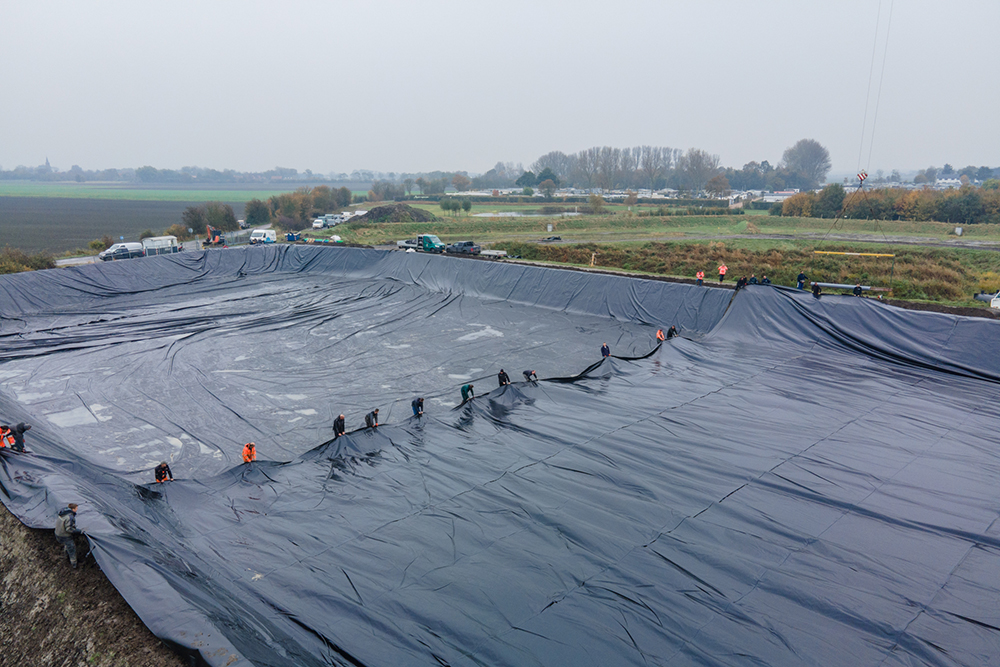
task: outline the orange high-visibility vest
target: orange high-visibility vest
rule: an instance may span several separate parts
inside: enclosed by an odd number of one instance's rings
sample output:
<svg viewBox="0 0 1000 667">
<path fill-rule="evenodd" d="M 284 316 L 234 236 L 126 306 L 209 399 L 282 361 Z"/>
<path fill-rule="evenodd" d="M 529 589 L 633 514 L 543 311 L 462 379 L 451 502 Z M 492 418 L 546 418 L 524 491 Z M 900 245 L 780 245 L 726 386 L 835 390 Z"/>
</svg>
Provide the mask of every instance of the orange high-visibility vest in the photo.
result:
<svg viewBox="0 0 1000 667">
<path fill-rule="evenodd" d="M 665 339 L 662 329 L 658 329 L 656 336 L 657 340 L 662 341 L 666 340 Z"/>
<path fill-rule="evenodd" d="M 248 443 L 244 446 L 243 453 L 243 459 L 245 463 L 252 462 L 256 460 L 256 452 L 255 447 L 252 443 Z"/>
<path fill-rule="evenodd" d="M 2 431 L 0 431 L 0 448 L 9 447 L 13 445 L 14 441 L 14 437 L 9 429 L 5 429 Z"/>
<path fill-rule="evenodd" d="M 702 271 L 698 271 L 696 274 L 696 278 L 700 280 L 703 280 L 704 278 L 704 272 Z"/>
<path fill-rule="evenodd" d="M 720 275 L 725 275 L 728 269 L 729 268 L 725 266 L 727 265 L 721 264 L 718 270 Z"/>
</svg>

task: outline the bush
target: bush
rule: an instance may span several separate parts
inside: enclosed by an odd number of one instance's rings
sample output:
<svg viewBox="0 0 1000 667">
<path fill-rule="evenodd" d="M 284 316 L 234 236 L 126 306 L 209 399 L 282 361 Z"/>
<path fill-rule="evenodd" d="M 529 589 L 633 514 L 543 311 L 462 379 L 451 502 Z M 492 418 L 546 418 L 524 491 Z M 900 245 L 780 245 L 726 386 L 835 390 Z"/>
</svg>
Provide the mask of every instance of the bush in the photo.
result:
<svg viewBox="0 0 1000 667">
<path fill-rule="evenodd" d="M 146 238 L 154 237 L 157 235 L 151 230 L 148 229 L 140 233 L 139 238 L 140 241 Z"/>
<path fill-rule="evenodd" d="M 106 235 L 100 239 L 96 239 L 88 243 L 88 246 L 93 250 L 100 252 L 109 248 L 114 242 L 110 236 Z"/>
<path fill-rule="evenodd" d="M 34 254 L 29 254 L 20 249 L 5 247 L 0 251 L 0 274 L 6 274 L 34 270 L 39 270 L 55 268 L 55 260 L 49 253 L 45 252 Z"/>
<path fill-rule="evenodd" d="M 163 235 L 171 235 L 176 237 L 180 241 L 185 241 L 193 238 L 191 234 L 189 234 L 187 230 L 188 228 L 180 224 L 175 224 L 165 230 Z"/>
</svg>

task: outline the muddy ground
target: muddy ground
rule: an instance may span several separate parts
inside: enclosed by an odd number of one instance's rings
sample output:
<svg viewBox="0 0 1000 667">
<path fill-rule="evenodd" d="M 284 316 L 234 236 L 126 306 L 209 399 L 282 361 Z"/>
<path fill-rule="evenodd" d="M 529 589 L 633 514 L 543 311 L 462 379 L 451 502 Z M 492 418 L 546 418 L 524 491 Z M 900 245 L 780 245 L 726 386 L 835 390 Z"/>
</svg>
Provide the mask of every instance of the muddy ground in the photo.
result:
<svg viewBox="0 0 1000 667">
<path fill-rule="evenodd" d="M 184 667 L 190 663 L 165 645 L 147 629 L 90 557 L 83 559 L 76 571 L 71 568 L 62 547 L 55 540 L 52 531 L 27 528 L 0 505 L 0 611 L 3 621 L 0 625 L 0 667 Z M 85 549 L 86 538 L 79 537 L 77 549 Z"/>
</svg>

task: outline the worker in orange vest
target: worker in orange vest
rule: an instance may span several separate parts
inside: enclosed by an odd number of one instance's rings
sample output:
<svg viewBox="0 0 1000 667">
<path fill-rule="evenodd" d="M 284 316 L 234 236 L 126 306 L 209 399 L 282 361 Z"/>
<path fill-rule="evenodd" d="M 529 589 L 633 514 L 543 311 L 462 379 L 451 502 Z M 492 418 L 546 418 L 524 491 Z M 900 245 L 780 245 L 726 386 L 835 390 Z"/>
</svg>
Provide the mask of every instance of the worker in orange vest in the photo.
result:
<svg viewBox="0 0 1000 667">
<path fill-rule="evenodd" d="M 718 267 L 719 277 L 719 281 L 720 283 L 724 281 L 727 270 L 728 272 L 728 267 L 723 263 Z"/>
<path fill-rule="evenodd" d="M 14 438 L 9 426 L 7 425 L 0 425 L 0 448 L 12 446 L 14 442 Z"/>
<path fill-rule="evenodd" d="M 663 342 L 665 339 L 664 333 L 662 329 L 658 329 L 656 333 L 656 338 L 659 342 Z"/>
<path fill-rule="evenodd" d="M 256 460 L 256 454 L 255 443 L 251 442 L 245 445 L 243 451 L 243 459 L 244 463 L 248 463 L 252 462 Z"/>
<path fill-rule="evenodd" d="M 704 274 L 705 276 L 704 271 L 699 270 L 696 274 L 697 283 L 698 287 L 703 285 Z"/>
</svg>

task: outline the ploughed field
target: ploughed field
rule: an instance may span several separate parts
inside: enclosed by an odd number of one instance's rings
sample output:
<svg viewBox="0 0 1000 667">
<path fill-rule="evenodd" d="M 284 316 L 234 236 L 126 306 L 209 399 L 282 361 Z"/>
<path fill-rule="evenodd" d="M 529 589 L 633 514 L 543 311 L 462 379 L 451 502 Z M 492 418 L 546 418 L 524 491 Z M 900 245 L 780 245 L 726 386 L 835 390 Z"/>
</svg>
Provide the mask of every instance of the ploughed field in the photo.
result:
<svg viewBox="0 0 1000 667">
<path fill-rule="evenodd" d="M 90 241 L 108 235 L 116 240 L 123 235 L 126 241 L 137 241 L 144 229 L 159 233 L 172 225 L 182 223 L 182 213 L 188 206 L 199 205 L 201 201 L 172 201 L 15 197 L 1 196 L 0 201 L 0 246 L 11 246 L 30 252 L 48 251 L 58 253 L 86 247 Z M 244 202 L 229 202 L 238 217 L 242 216 Z"/>
</svg>

